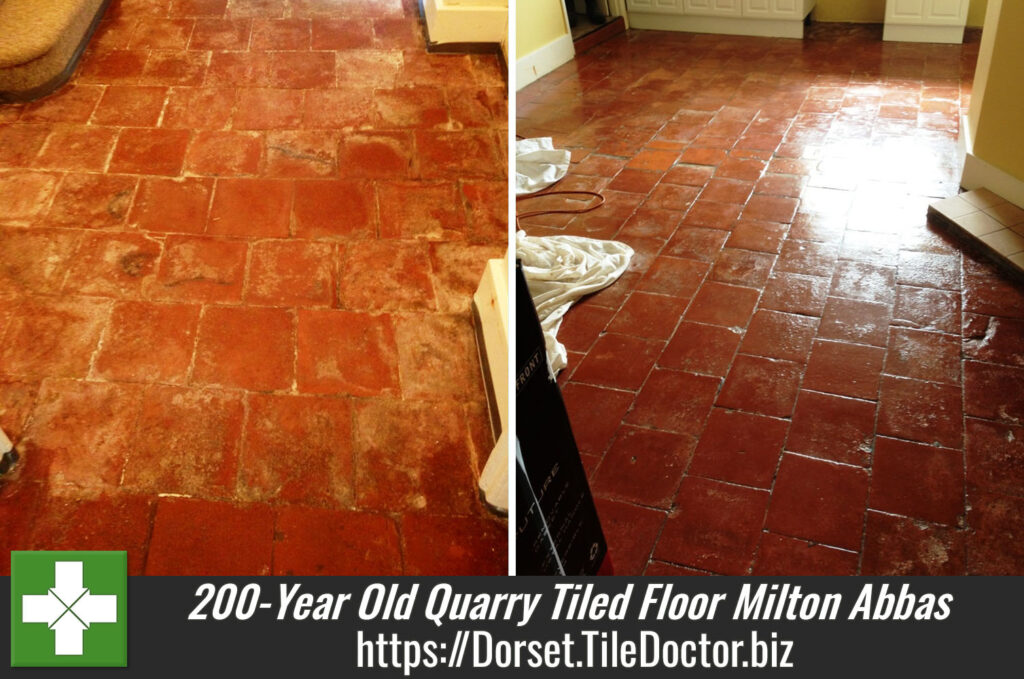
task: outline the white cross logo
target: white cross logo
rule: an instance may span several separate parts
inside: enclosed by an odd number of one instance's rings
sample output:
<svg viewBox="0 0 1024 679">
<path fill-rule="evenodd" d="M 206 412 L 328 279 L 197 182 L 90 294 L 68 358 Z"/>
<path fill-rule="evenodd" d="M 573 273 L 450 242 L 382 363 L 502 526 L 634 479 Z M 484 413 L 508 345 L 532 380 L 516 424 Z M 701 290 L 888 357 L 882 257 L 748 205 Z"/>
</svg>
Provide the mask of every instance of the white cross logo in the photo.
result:
<svg viewBox="0 0 1024 679">
<path fill-rule="evenodd" d="M 83 655 L 83 632 L 93 623 L 117 623 L 117 595 L 93 595 L 83 585 L 83 563 L 79 561 L 55 562 L 55 586 L 44 595 L 23 595 L 22 600 L 22 623 L 43 623 L 55 632 L 55 655 Z"/>
</svg>

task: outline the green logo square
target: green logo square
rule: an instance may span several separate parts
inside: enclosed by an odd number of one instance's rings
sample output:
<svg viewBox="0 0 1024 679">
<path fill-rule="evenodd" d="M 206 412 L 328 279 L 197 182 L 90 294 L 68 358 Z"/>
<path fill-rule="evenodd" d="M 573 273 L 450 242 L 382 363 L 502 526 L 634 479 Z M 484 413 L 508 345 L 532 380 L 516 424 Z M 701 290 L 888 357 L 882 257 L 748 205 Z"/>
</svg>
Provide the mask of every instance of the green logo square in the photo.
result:
<svg viewBox="0 0 1024 679">
<path fill-rule="evenodd" d="M 12 551 L 11 556 L 11 667 L 127 667 L 127 553 L 123 551 Z"/>
</svg>

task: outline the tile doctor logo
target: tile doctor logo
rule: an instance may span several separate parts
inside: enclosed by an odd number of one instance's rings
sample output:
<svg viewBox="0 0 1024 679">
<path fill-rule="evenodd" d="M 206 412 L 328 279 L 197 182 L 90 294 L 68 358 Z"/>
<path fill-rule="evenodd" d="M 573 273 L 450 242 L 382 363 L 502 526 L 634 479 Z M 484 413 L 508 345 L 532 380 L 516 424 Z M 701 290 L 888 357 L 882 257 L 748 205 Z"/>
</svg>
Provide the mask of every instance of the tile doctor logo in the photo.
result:
<svg viewBox="0 0 1024 679">
<path fill-rule="evenodd" d="M 127 667 L 127 552 L 16 552 L 11 552 L 11 666 L 16 667 Z"/>
</svg>

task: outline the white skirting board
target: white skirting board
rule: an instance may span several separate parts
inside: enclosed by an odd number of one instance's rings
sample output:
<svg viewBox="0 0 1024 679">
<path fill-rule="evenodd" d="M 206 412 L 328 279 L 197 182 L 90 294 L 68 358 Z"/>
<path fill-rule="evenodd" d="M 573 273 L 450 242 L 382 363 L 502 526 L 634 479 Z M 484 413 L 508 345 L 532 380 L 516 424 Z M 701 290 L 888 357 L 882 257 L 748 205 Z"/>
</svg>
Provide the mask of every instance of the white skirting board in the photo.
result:
<svg viewBox="0 0 1024 679">
<path fill-rule="evenodd" d="M 630 27 L 638 29 L 667 30 L 702 33 L 802 39 L 804 32 L 804 19 L 772 19 L 686 15 L 650 14 L 631 11 L 629 15 Z"/>
<path fill-rule="evenodd" d="M 501 429 L 498 439 L 488 458 L 479 481 L 481 494 L 486 503 L 499 512 L 508 513 L 508 446 L 510 425 L 508 408 L 509 314 L 508 283 L 508 256 L 503 259 L 494 259 L 489 261 L 473 299 L 480 326 L 478 335 L 483 339 L 483 353 L 487 360 L 487 365 L 481 367 L 488 372 Z"/>
<path fill-rule="evenodd" d="M 517 89 L 521 89 L 574 58 L 575 52 L 571 35 L 565 34 L 531 53 L 523 56 L 516 61 L 516 83 Z"/>
<path fill-rule="evenodd" d="M 504 43 L 507 34 L 508 14 L 508 0 L 422 0 L 429 38 L 432 43 L 442 44 L 453 43 Z"/>
<path fill-rule="evenodd" d="M 961 121 L 961 135 L 958 141 L 961 152 L 965 154 L 964 164 L 960 184 L 964 189 L 971 190 L 981 188 L 986 188 L 1002 197 L 1006 200 L 1018 206 L 1024 206 L 1024 181 L 974 155 L 973 146 L 967 119 L 963 117 Z"/>
</svg>

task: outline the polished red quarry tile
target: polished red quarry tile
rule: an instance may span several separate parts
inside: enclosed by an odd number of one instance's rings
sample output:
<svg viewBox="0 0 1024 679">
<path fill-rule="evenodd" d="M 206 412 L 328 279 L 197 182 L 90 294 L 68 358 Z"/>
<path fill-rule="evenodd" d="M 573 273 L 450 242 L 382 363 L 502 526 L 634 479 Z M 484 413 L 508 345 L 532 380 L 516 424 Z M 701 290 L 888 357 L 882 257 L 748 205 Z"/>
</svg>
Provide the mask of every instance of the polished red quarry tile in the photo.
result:
<svg viewBox="0 0 1024 679">
<path fill-rule="evenodd" d="M 768 492 L 688 476 L 681 484 L 676 509 L 670 514 L 654 551 L 655 558 L 725 574 L 740 575 L 747 573 L 754 557 L 769 500 Z"/>
<path fill-rule="evenodd" d="M 118 135 L 117 130 L 113 128 L 85 126 L 55 126 L 33 163 L 36 167 L 72 171 L 103 172 Z M 117 171 L 115 167 L 110 171 Z"/>
<path fill-rule="evenodd" d="M 961 285 L 960 266 L 960 256 L 954 254 L 948 255 L 925 252 L 901 251 L 899 255 L 899 284 L 953 290 L 959 290 Z"/>
<path fill-rule="evenodd" d="M 934 382 L 958 385 L 961 380 L 961 343 L 958 337 L 942 334 L 911 329 L 893 328 L 890 333 L 885 369 L 887 374 L 914 378 Z"/>
<path fill-rule="evenodd" d="M 110 301 L 85 297 L 28 297 L 21 301 L 11 312 L 0 355 L 0 369 L 7 375 L 69 377 L 86 377 L 90 362 L 110 313 Z"/>
<path fill-rule="evenodd" d="M 717 408 L 713 408 L 706 428 L 701 435 L 688 474 L 767 489 L 771 487 L 782 451 L 789 423 L 783 420 Z"/>
<path fill-rule="evenodd" d="M 38 457 L 40 468 L 51 493 L 59 494 L 110 489 L 119 485 L 126 456 L 131 450 L 131 436 L 139 410 L 139 386 L 69 380 L 44 380 L 39 392 L 31 420 L 19 445 L 26 458 Z"/>
<path fill-rule="evenodd" d="M 442 126 L 450 120 L 442 88 L 414 86 L 394 89 L 381 89 L 373 92 L 373 104 L 381 129 L 396 128 L 427 129 Z"/>
<path fill-rule="evenodd" d="M 698 194 L 698 189 L 694 187 L 668 184 L 663 183 L 656 186 L 644 202 L 644 207 L 656 209 L 669 210 L 680 212 L 686 211 L 693 203 Z"/>
<path fill-rule="evenodd" d="M 293 383 L 293 365 L 295 358 L 293 335 L 293 314 L 284 309 L 245 307 L 209 307 L 204 310 L 200 323 L 191 383 L 215 386 L 234 387 L 257 391 L 266 391 L 291 388 Z"/>
<path fill-rule="evenodd" d="M 878 426 L 878 434 L 897 437 L 950 448 L 960 448 L 963 440 L 963 400 L 960 387 L 898 377 L 883 375 L 880 388 Z"/>
<path fill-rule="evenodd" d="M 760 310 L 755 314 L 745 335 L 740 350 L 746 354 L 803 362 L 807 360 L 819 320 L 813 317 L 765 310 Z"/>
<path fill-rule="evenodd" d="M 123 224 L 134 197 L 138 180 L 133 177 L 114 175 L 80 174 L 68 174 L 63 179 L 50 207 L 47 218 L 51 225 L 78 228 L 115 228 Z"/>
<path fill-rule="evenodd" d="M 765 526 L 768 530 L 789 536 L 802 538 L 846 549 L 856 550 L 860 547 L 869 480 L 866 470 L 790 454 L 784 454 L 773 492 Z"/>
<path fill-rule="evenodd" d="M 400 575 L 402 571 L 402 550 L 395 520 L 387 516 L 341 510 L 332 510 L 313 507 L 287 506 L 279 510 L 276 518 L 273 554 L 273 570 L 275 575 Z"/>
<path fill-rule="evenodd" d="M 747 203 L 743 210 L 743 218 L 748 219 L 784 223 L 789 223 L 793 221 L 799 201 L 793 198 L 766 195 L 762 194 L 755 194 Z"/>
<path fill-rule="evenodd" d="M 128 575 L 141 575 L 144 567 L 155 503 L 151 497 L 112 493 L 91 498 L 54 497 L 48 500 L 47 509 L 36 516 L 31 533 L 31 543 L 38 549 L 69 551 L 127 551 Z"/>
<path fill-rule="evenodd" d="M 155 127 L 161 115 L 167 93 L 166 88 L 158 87 L 128 86 L 112 85 L 106 89 L 92 116 L 91 123 L 99 125 L 149 127 Z"/>
<path fill-rule="evenodd" d="M 574 373 L 574 381 L 619 389 L 636 391 L 640 388 L 664 346 L 661 341 L 608 333 L 601 336 L 589 351 L 586 357 Z M 622 356 L 630 356 L 630 361 L 622 361 Z"/>
<path fill-rule="evenodd" d="M 270 507 L 262 504 L 242 505 L 183 498 L 161 498 L 158 502 L 146 566 L 146 575 L 191 575 L 224 576 L 269 575 L 271 570 L 274 534 L 274 514 Z M 196 526 L 203 526 L 203 530 L 197 530 Z"/>
<path fill-rule="evenodd" d="M 1024 400 L 1021 396 L 1024 385 L 1024 369 L 1013 367 L 995 365 L 968 360 L 964 362 L 964 385 L 965 413 L 972 416 L 1015 423 L 1024 417 Z"/>
<path fill-rule="evenodd" d="M 831 339 L 883 347 L 887 344 L 887 333 L 892 307 L 884 304 L 832 297 L 828 297 L 819 327 L 819 338 Z"/>
<path fill-rule="evenodd" d="M 181 384 L 186 380 L 191 361 L 200 312 L 199 306 L 154 304 L 145 302 L 121 302 L 114 305 L 102 345 L 93 365 L 92 376 L 106 380 L 174 383 Z"/>
<path fill-rule="evenodd" d="M 309 19 L 295 18 L 277 19 L 254 18 L 252 22 L 252 30 L 249 48 L 253 51 L 276 50 L 284 51 L 289 50 L 301 51 L 310 49 L 311 37 L 311 23 Z"/>
<path fill-rule="evenodd" d="M 503 575 L 507 573 L 508 554 L 507 541 L 507 524 L 492 518 L 433 516 L 411 514 L 403 517 L 401 521 L 405 575 Z"/>
<path fill-rule="evenodd" d="M 686 320 L 730 327 L 746 328 L 760 293 L 753 289 L 714 282 L 706 282 L 696 294 L 685 316 Z"/>
<path fill-rule="evenodd" d="M 598 338 L 615 314 L 614 310 L 600 307 L 589 304 L 576 304 L 571 307 L 564 317 L 558 332 L 558 340 L 569 350 L 586 353 Z"/>
<path fill-rule="evenodd" d="M 959 292 L 898 285 L 893 313 L 893 324 L 904 325 L 925 330 L 933 330 L 949 333 L 958 333 L 960 329 L 960 319 L 961 305 Z"/>
<path fill-rule="evenodd" d="M 683 224 L 690 226 L 703 227 L 715 229 L 730 230 L 741 214 L 742 207 L 738 205 L 697 200 L 684 218 Z"/>
<path fill-rule="evenodd" d="M 378 189 L 380 212 L 380 234 L 382 238 L 423 238 L 433 240 L 459 240 L 466 227 L 466 217 L 458 195 L 458 186 L 451 182 L 424 182 L 407 181 L 380 183 Z"/>
<path fill-rule="evenodd" d="M 674 234 L 682 216 L 679 212 L 668 210 L 655 209 L 644 207 L 638 210 L 624 225 L 618 235 L 621 238 L 626 236 L 644 238 L 654 238 L 662 240 L 667 240 Z"/>
<path fill-rule="evenodd" d="M 597 495 L 617 500 L 666 509 L 672 506 L 682 476 L 692 456 L 695 442 L 692 437 L 627 426 L 623 426 L 619 432 L 596 472 L 591 479 L 591 487 Z"/>
<path fill-rule="evenodd" d="M 331 306 L 334 300 L 335 266 L 335 249 L 333 244 L 292 240 L 270 240 L 253 244 L 244 298 L 246 302 L 276 306 Z"/>
<path fill-rule="evenodd" d="M 720 406 L 777 417 L 789 417 L 793 410 L 803 366 L 792 362 L 751 356 L 739 355 L 735 360 L 723 387 L 715 403 Z"/>
<path fill-rule="evenodd" d="M 253 394 L 248 397 L 248 413 L 238 479 L 238 495 L 249 500 L 268 502 L 274 500 L 321 505 L 350 506 L 354 500 L 352 430 L 352 408 L 349 401 L 341 399 L 285 395 Z"/>
<path fill-rule="evenodd" d="M 1021 453 L 1021 429 L 1015 424 L 1007 424 L 966 418 L 966 479 L 969 487 L 1011 495 L 1024 496 L 1024 457 Z"/>
<path fill-rule="evenodd" d="M 1024 498 L 1013 497 L 982 491 L 973 491 L 968 492 L 968 523 L 971 529 L 967 534 L 967 573 L 974 575 L 1019 575 L 1024 557 L 1024 550 L 1016 538 L 1024 525 Z"/>
<path fill-rule="evenodd" d="M 374 43 L 374 25 L 362 18 L 332 17 L 317 17 L 312 22 L 312 48 L 318 50 L 347 50 L 372 47 Z"/>
<path fill-rule="evenodd" d="M 885 352 L 882 348 L 850 343 L 819 340 L 814 343 L 808 362 L 802 386 L 807 389 L 863 399 L 877 400 L 879 384 Z"/>
<path fill-rule="evenodd" d="M 973 360 L 1012 366 L 1024 366 L 1024 350 L 1021 340 L 1024 335 L 1024 323 L 1020 320 L 965 314 L 963 320 L 963 357 Z"/>
<path fill-rule="evenodd" d="M 249 44 L 251 29 L 251 21 L 244 19 L 224 19 L 207 17 L 197 19 L 188 44 L 189 50 L 208 50 L 223 51 L 244 50 Z"/>
<path fill-rule="evenodd" d="M 681 258 L 709 262 L 714 260 L 723 247 L 730 234 L 726 231 L 717 229 L 682 227 L 677 229 L 662 254 Z"/>
<path fill-rule="evenodd" d="M 776 258 L 772 255 L 727 247 L 722 250 L 715 260 L 710 279 L 719 282 L 755 288 L 763 288 L 769 276 Z"/>
<path fill-rule="evenodd" d="M 930 525 L 920 521 L 868 510 L 861 573 L 867 575 L 909 576 L 914 575 L 965 575 L 965 566 L 967 538 L 965 531 Z"/>
<path fill-rule="evenodd" d="M 376 211 L 371 190 L 366 182 L 348 181 L 303 180 L 295 182 L 294 207 L 294 235 L 301 238 L 359 238 L 372 237 L 376 232 Z"/>
<path fill-rule="evenodd" d="M 780 253 L 775 272 L 786 272 L 814 276 L 832 276 L 838 258 L 838 247 L 832 244 L 809 241 L 792 240 L 792 233 L 791 238 L 786 240 Z"/>
<path fill-rule="evenodd" d="M 627 503 L 600 498 L 596 498 L 595 503 L 605 537 L 610 549 L 606 558 L 612 561 L 615 575 L 637 575 L 643 572 L 651 554 L 652 549 L 665 521 L 666 514 L 664 511 L 642 507 Z"/>
<path fill-rule="evenodd" d="M 688 300 L 660 295 L 634 292 L 608 325 L 608 330 L 612 332 L 646 338 L 664 340 L 672 336 Z M 564 323 L 560 333 L 560 339 L 564 331 Z"/>
<path fill-rule="evenodd" d="M 571 165 L 570 175 L 596 176 L 610 178 L 615 177 L 624 166 L 626 161 L 622 158 L 613 156 L 606 156 L 595 153 L 591 153 L 582 160 Z"/>
<path fill-rule="evenodd" d="M 856 575 L 858 566 L 858 556 L 856 552 L 846 551 L 811 542 L 765 532 L 762 536 L 754 566 L 751 574 L 757 576 L 768 576 L 783 575 L 787 576 Z"/>
<path fill-rule="evenodd" d="M 399 395 L 398 353 L 393 322 L 390 317 L 331 310 L 327 311 L 300 311 L 298 325 L 298 388 L 305 393 L 338 394 L 362 396 L 383 395 Z"/>
<path fill-rule="evenodd" d="M 876 440 L 873 464 L 871 492 L 869 502 L 870 508 L 946 525 L 957 525 L 964 517 L 964 465 L 961 451 L 880 437 Z"/>
<path fill-rule="evenodd" d="M 813 277 L 781 272 L 775 274 L 767 281 L 760 302 L 761 308 L 811 316 L 821 316 L 825 307 L 828 291 L 829 279 Z"/>
<path fill-rule="evenodd" d="M 722 149 L 693 146 L 689 146 L 679 159 L 679 162 L 688 164 L 717 166 L 724 162 L 728 156 L 727 152 Z"/>
<path fill-rule="evenodd" d="M 162 232 L 199 233 L 204 232 L 213 184 L 212 180 L 197 178 L 167 179 L 162 178 L 143 178 L 128 220 L 141 230 Z"/>
<path fill-rule="evenodd" d="M 142 128 L 127 128 L 121 132 L 110 162 L 109 171 L 114 172 L 153 175 L 163 175 L 176 176 L 180 174 L 184 163 L 186 148 L 189 144 L 190 132 L 185 130 Z"/>
<path fill-rule="evenodd" d="M 631 405 L 635 395 L 630 392 L 618 391 L 570 382 L 561 392 L 569 416 L 577 446 L 582 453 L 603 454 Z"/>
<path fill-rule="evenodd" d="M 627 167 L 637 169 L 659 171 L 665 171 L 672 167 L 680 154 L 674 151 L 663 150 L 645 149 L 632 157 L 627 164 Z"/>
<path fill-rule="evenodd" d="M 346 135 L 342 137 L 339 153 L 339 171 L 343 177 L 390 179 L 404 179 L 418 175 L 418 155 L 412 153 L 413 146 L 412 135 L 408 132 L 372 132 L 372 133 Z"/>
<path fill-rule="evenodd" d="M 156 493 L 173 493 L 210 498 L 229 498 L 234 497 L 245 408 L 241 393 L 223 391 L 186 389 L 168 386 L 155 385 L 146 389 L 122 480 L 124 487 Z"/>
<path fill-rule="evenodd" d="M 758 194 L 763 194 L 786 197 L 799 198 L 806 181 L 805 178 L 793 175 L 771 174 L 767 174 L 760 178 L 755 189 Z"/>
<path fill-rule="evenodd" d="M 431 314 L 406 315 L 396 320 L 396 338 L 398 349 L 402 393 L 405 398 L 437 399 L 442 398 L 468 399 L 481 392 L 482 387 L 473 324 L 466 316 Z"/>
<path fill-rule="evenodd" d="M 338 139 L 333 133 L 325 131 L 299 130 L 269 131 L 266 136 L 266 159 L 264 172 L 267 176 L 293 178 L 327 177 L 335 175 L 337 166 Z"/>
<path fill-rule="evenodd" d="M 258 133 L 226 131 L 198 131 L 194 135 L 185 157 L 185 170 L 191 174 L 222 176 L 254 175 L 259 171 L 263 153 L 263 139 Z"/>
<path fill-rule="evenodd" d="M 156 279 L 147 281 L 145 287 L 146 296 L 157 299 L 185 301 L 226 302 L 239 301 L 241 297 L 248 248 L 246 242 L 203 237 L 181 236 L 169 236 L 165 242 L 164 252 Z"/>
<path fill-rule="evenodd" d="M 660 180 L 662 173 L 657 171 L 650 171 L 646 169 L 632 168 L 626 168 L 619 173 L 609 184 L 609 188 L 613 190 L 645 194 L 649 193 Z"/>
<path fill-rule="evenodd" d="M 305 90 L 254 88 L 240 88 L 237 94 L 237 108 L 234 115 L 233 128 L 240 130 L 263 130 L 296 128 L 300 126 L 304 108 Z"/>
<path fill-rule="evenodd" d="M 701 200 L 722 203 L 744 205 L 752 194 L 754 186 L 753 182 L 717 177 L 708 181 L 701 193 Z"/>
<path fill-rule="evenodd" d="M 422 511 L 427 514 L 471 515 L 476 513 L 480 504 L 472 467 L 472 453 L 465 435 L 464 415 L 460 405 L 445 401 L 430 402 L 371 399 L 357 404 L 355 411 L 355 477 L 356 503 L 360 508 L 391 512 Z"/>
<path fill-rule="evenodd" d="M 343 308 L 361 311 L 420 311 L 436 309 L 437 304 L 430 272 L 429 248 L 427 244 L 404 241 L 365 241 L 348 244 L 345 248 L 345 255 L 340 266 L 341 274 L 339 293 L 339 302 Z"/>
<path fill-rule="evenodd" d="M 670 257 L 660 257 L 655 259 L 638 285 L 637 289 L 646 292 L 673 296 L 683 298 L 688 298 L 694 295 L 703 280 L 709 266 L 705 263 L 687 259 L 681 259 Z"/>
<path fill-rule="evenodd" d="M 63 230 L 10 228 L 0 230 L 0 249 L 3 253 L 3 264 L 0 268 L 0 291 L 16 295 L 28 292 L 51 293 L 59 290 L 65 274 L 82 237 L 81 233 Z M 10 314 L 13 302 L 5 302 L 4 306 Z"/>
<path fill-rule="evenodd" d="M 685 185 L 697 187 L 703 187 L 711 179 L 714 169 L 711 167 L 700 165 L 690 165 L 680 164 L 674 166 L 666 172 L 662 180 L 663 183 Z"/>
<path fill-rule="evenodd" d="M 169 90 L 161 126 L 167 128 L 202 129 L 220 129 L 226 126 L 231 119 L 235 104 L 236 90 L 230 87 L 215 88 L 173 87 Z M 245 117 L 240 105 L 239 115 Z M 238 90 L 239 94 L 245 90 Z"/>
<path fill-rule="evenodd" d="M 874 436 L 876 403 L 802 390 L 798 398 L 786 447 L 790 451 L 820 458 L 866 467 L 870 465 Z"/>
<path fill-rule="evenodd" d="M 768 222 L 741 220 L 735 224 L 726 244 L 731 248 L 735 248 L 773 254 L 778 254 L 781 249 L 787 230 L 787 225 Z"/>
<path fill-rule="evenodd" d="M 292 182 L 266 179 L 222 179 L 217 182 L 206 230 L 207 234 L 225 236 L 283 238 L 289 237 L 293 193 Z"/>
<path fill-rule="evenodd" d="M 655 369 L 651 374 L 637 397 L 635 405 L 624 421 L 636 425 L 650 427 L 667 431 L 697 436 L 702 429 L 720 385 L 721 379 L 672 370 Z"/>
</svg>

